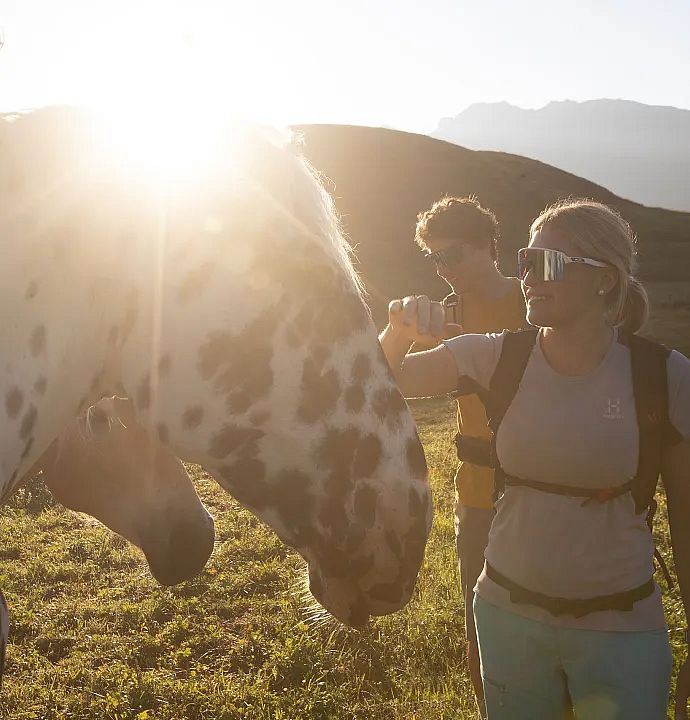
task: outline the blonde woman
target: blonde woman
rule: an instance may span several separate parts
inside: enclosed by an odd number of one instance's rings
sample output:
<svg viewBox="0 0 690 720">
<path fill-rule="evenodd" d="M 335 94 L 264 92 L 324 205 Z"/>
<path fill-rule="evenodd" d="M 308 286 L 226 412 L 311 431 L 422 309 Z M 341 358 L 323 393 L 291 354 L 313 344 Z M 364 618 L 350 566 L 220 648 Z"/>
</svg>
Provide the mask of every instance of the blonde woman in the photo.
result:
<svg viewBox="0 0 690 720">
<path fill-rule="evenodd" d="M 642 454 L 631 366 L 639 342 L 630 340 L 646 319 L 648 304 L 645 291 L 634 277 L 634 236 L 628 224 L 608 206 L 585 200 L 562 202 L 546 210 L 532 223 L 529 247 L 520 251 L 519 264 L 529 324 L 538 328 L 495 438 L 494 455 L 506 480 L 490 533 L 485 566 L 476 584 L 475 616 L 489 720 L 560 720 L 572 699 L 575 717 L 590 720 L 661 720 L 666 717 L 673 662 L 658 587 L 653 580 L 653 540 L 633 486 Z M 412 342 L 443 336 L 443 308 L 424 297 L 410 297 L 390 303 L 389 323 L 379 339 L 405 397 L 432 396 L 452 392 L 461 380 L 488 391 L 507 335 L 464 335 L 445 342 L 433 350 L 408 355 Z M 690 604 L 690 422 L 690 360 L 675 351 L 663 355 L 669 421 L 664 429 L 663 468 L 676 566 L 686 612 Z M 690 688 L 690 666 L 684 660 L 677 683 L 676 718 L 685 718 Z"/>
</svg>

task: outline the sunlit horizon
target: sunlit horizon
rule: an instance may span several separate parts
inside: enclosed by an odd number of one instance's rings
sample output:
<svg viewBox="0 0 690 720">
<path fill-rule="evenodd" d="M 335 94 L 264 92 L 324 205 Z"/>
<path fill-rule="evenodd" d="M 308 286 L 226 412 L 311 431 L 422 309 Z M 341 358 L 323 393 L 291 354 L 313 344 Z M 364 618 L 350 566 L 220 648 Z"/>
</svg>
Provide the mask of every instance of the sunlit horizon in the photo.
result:
<svg viewBox="0 0 690 720">
<path fill-rule="evenodd" d="M 307 123 L 335 123 L 387 126 L 415 132 L 432 132 L 442 117 L 454 116 L 473 103 L 505 101 L 522 108 L 539 108 L 554 100 L 626 99 L 651 104 L 690 108 L 690 88 L 683 77 L 690 58 L 684 30 L 690 26 L 690 4 L 672 0 L 661 11 L 639 0 L 602 6 L 592 0 L 557 8 L 545 0 L 533 0 L 518 7 L 504 0 L 484 4 L 431 0 L 423 8 L 411 0 L 369 2 L 354 0 L 346 6 L 314 0 L 297 0 L 289 6 L 270 0 L 260 5 L 183 0 L 170 5 L 158 0 L 90 1 L 0 0 L 0 22 L 6 42 L 0 53 L 0 112 L 57 104 L 75 104 L 114 112 L 133 107 L 156 113 L 163 107 L 279 126 Z"/>
</svg>

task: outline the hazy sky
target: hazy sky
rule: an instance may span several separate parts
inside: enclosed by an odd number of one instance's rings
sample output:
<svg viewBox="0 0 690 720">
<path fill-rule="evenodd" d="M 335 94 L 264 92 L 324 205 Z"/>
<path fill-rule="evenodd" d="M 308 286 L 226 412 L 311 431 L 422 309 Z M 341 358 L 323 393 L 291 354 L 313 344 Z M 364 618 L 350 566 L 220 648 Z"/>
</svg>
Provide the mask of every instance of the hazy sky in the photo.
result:
<svg viewBox="0 0 690 720">
<path fill-rule="evenodd" d="M 520 2 L 505 0 L 252 0 L 246 3 L 227 0 L 0 0 L 0 25 L 4 28 L 5 44 L 0 53 L 0 111 L 59 102 L 131 105 L 195 106 L 273 123 L 326 122 L 384 125 L 430 133 L 441 116 L 454 115 L 473 102 L 505 100 L 523 107 L 539 107 L 553 99 L 621 98 L 690 108 L 690 0 L 665 0 L 659 4 L 644 0 L 527 0 Z"/>
</svg>

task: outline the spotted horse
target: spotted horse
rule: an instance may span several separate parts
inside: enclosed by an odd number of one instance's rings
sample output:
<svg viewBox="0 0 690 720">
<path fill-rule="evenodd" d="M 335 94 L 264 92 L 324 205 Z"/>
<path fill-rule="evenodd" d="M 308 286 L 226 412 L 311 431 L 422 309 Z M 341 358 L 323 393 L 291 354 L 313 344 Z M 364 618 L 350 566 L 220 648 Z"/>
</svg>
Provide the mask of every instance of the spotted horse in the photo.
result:
<svg viewBox="0 0 690 720">
<path fill-rule="evenodd" d="M 179 457 L 199 464 L 306 559 L 311 593 L 333 616 L 354 627 L 404 606 L 411 598 L 431 524 L 432 506 L 423 451 L 412 418 L 385 361 L 330 198 L 292 140 L 261 130 L 227 132 L 202 172 L 167 178 L 164 187 L 134 173 L 107 149 L 107 134 L 96 120 L 71 109 L 53 108 L 3 119 L 0 129 L 0 241 L 3 245 L 0 285 L 0 391 L 4 404 L 0 466 L 3 490 L 7 492 L 78 411 L 110 393 L 132 398 L 139 418 Z"/>
</svg>

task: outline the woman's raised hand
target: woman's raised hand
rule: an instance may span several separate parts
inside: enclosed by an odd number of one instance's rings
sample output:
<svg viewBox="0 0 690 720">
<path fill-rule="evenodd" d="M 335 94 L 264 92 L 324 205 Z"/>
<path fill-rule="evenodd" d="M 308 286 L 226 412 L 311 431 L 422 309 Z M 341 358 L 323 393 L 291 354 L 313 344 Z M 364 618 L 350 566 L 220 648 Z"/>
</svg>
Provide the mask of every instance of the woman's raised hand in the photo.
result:
<svg viewBox="0 0 690 720">
<path fill-rule="evenodd" d="M 389 303 L 389 323 L 393 331 L 398 335 L 407 339 L 411 342 L 426 344 L 435 344 L 446 336 L 446 327 L 444 309 L 440 302 L 431 301 L 426 295 L 417 295 L 394 300 Z"/>
</svg>

